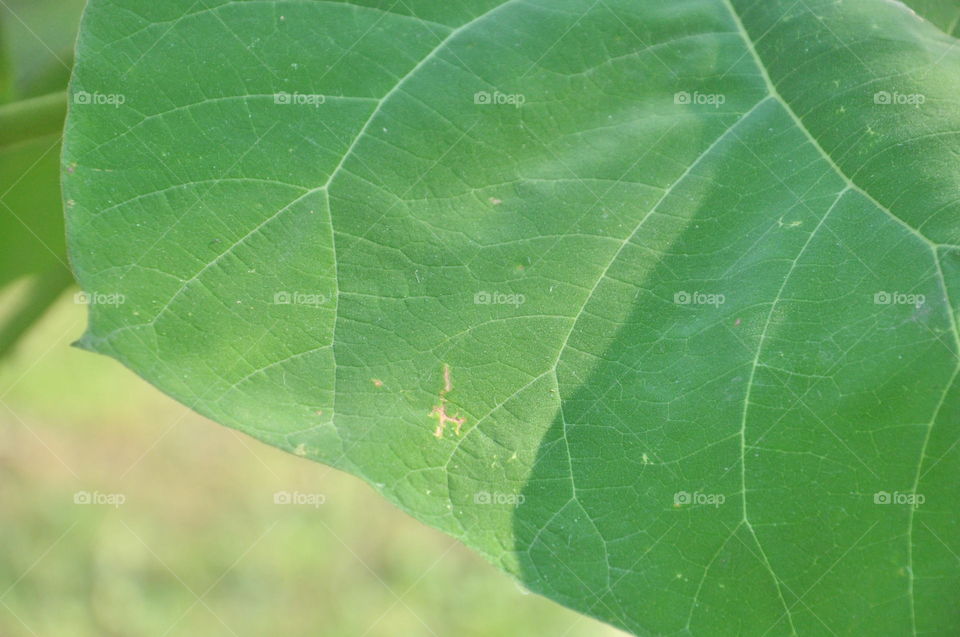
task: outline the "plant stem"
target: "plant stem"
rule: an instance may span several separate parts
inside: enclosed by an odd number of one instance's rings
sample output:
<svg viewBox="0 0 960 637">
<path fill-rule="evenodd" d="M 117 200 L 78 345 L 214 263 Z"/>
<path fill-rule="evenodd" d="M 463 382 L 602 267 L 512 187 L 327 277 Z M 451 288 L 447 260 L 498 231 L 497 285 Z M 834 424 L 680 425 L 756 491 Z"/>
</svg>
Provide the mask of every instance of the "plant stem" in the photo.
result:
<svg viewBox="0 0 960 637">
<path fill-rule="evenodd" d="M 0 148 L 28 140 L 49 135 L 61 134 L 66 114 L 67 103 L 65 91 L 49 94 L 0 106 Z"/>
</svg>

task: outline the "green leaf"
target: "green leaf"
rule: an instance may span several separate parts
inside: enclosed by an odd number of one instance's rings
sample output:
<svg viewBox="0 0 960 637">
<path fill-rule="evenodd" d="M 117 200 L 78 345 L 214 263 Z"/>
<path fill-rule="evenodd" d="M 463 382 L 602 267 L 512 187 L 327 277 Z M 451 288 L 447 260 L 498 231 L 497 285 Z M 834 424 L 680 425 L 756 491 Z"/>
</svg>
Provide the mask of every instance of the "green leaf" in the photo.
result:
<svg viewBox="0 0 960 637">
<path fill-rule="evenodd" d="M 116 358 L 164 391 L 211 418 L 280 448 L 355 473 L 414 516 L 463 540 L 533 590 L 640 635 L 953 635 L 960 632 L 956 593 L 960 588 L 960 471 L 957 307 L 960 291 L 958 200 L 960 53 L 954 40 L 898 3 L 885 0 L 691 0 L 682 3 L 627 0 L 496 0 L 372 2 L 91 0 L 80 36 L 65 154 L 69 241 L 76 274 L 93 302 L 83 346 Z"/>
</svg>

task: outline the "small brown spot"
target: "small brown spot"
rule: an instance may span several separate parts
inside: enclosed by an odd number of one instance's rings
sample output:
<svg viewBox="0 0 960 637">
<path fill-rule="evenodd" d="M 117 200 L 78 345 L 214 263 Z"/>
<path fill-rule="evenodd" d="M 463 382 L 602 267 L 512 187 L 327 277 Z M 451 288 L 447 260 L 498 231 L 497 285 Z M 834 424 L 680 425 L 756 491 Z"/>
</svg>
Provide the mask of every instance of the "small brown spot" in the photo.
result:
<svg viewBox="0 0 960 637">
<path fill-rule="evenodd" d="M 735 321 L 734 325 L 735 327 L 741 325 L 742 321 L 742 319 L 738 318 Z"/>
<path fill-rule="evenodd" d="M 493 205 L 498 205 L 502 204 L 502 200 L 498 198 L 494 197 L 489 197 L 489 202 Z"/>
<path fill-rule="evenodd" d="M 382 380 L 374 378 L 375 379 L 371 379 L 371 381 L 374 385 L 374 386 L 379 388 L 384 386 L 384 384 Z"/>
<path fill-rule="evenodd" d="M 458 413 L 453 415 L 447 414 L 447 403 L 446 394 L 453 389 L 451 371 L 450 366 L 445 364 L 443 376 L 444 378 L 444 386 L 439 395 L 440 404 L 434 407 L 430 414 L 431 417 L 435 417 L 439 420 L 433 435 L 439 439 L 443 437 L 447 423 L 454 423 L 456 435 L 460 435 L 462 426 L 467 421 Z"/>
</svg>

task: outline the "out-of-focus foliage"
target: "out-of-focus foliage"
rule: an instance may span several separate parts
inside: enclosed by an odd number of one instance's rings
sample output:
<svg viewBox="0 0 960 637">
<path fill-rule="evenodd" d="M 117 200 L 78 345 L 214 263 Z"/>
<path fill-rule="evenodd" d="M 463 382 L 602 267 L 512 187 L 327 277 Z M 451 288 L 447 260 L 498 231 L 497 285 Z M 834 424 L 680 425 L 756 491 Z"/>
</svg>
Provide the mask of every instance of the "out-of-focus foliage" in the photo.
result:
<svg viewBox="0 0 960 637">
<path fill-rule="evenodd" d="M 66 261 L 59 173 L 60 142 L 66 105 L 65 90 L 72 64 L 72 51 L 83 0 L 9 0 L 0 5 L 0 290 L 21 278 L 24 282 L 0 310 L 0 358 L 6 354 L 17 339 L 72 281 Z"/>
<path fill-rule="evenodd" d="M 82 330 L 85 310 L 63 299 L 22 342 L 15 356 L 0 371 L 0 635 L 10 637 L 256 637 L 281 634 L 287 637 L 512 636 L 614 637 L 620 633 L 524 591 L 449 538 L 401 514 L 356 479 L 305 460 L 299 460 L 206 422 L 110 361 L 66 346 Z M 277 492 L 324 496 L 319 506 L 273 503 Z M 74 496 L 83 493 L 125 497 L 121 506 L 74 504 Z"/>
<path fill-rule="evenodd" d="M 960 0 L 905 0 L 905 4 L 914 9 L 917 13 L 949 34 L 956 36 L 960 33 Z"/>
</svg>

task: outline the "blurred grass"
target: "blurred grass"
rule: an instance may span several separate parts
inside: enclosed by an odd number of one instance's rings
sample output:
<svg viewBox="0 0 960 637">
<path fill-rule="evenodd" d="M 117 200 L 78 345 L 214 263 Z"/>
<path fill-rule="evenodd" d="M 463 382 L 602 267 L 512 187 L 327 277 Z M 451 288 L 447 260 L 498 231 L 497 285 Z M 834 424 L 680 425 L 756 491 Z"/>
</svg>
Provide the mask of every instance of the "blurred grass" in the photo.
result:
<svg viewBox="0 0 960 637">
<path fill-rule="evenodd" d="M 248 637 L 278 634 L 293 637 L 493 636 L 610 637 L 621 633 L 522 590 L 515 582 L 448 537 L 423 526 L 392 507 L 357 479 L 268 447 L 189 412 L 112 361 L 67 346 L 82 332 L 85 311 L 67 295 L 0 368 L 0 635 L 4 637 Z M 275 491 L 321 494 L 326 500 L 319 506 L 274 504 Z M 122 494 L 122 506 L 74 504 L 74 493 Z"/>
</svg>

